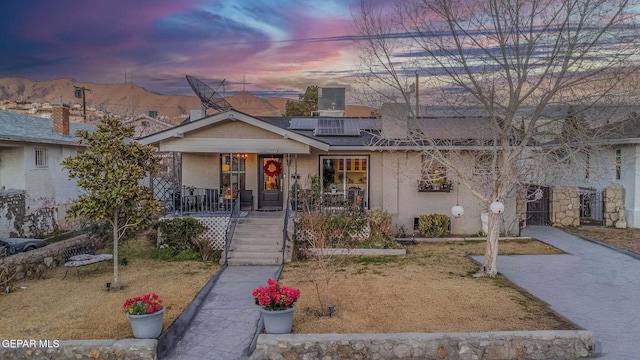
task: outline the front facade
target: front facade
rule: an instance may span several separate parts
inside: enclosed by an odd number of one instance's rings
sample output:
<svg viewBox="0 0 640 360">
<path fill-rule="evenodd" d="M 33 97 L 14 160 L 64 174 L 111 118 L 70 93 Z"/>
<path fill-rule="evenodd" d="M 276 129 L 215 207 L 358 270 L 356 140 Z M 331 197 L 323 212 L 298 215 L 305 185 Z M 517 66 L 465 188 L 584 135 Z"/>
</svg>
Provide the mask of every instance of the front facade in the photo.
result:
<svg viewBox="0 0 640 360">
<path fill-rule="evenodd" d="M 17 237 L 40 236 L 59 230 L 69 229 L 71 225 L 65 219 L 67 209 L 78 195 L 78 188 L 75 181 L 70 179 L 61 164 L 64 158 L 76 155 L 81 148 L 77 143 L 78 139 L 73 135 L 78 129 L 92 130 L 95 126 L 80 124 L 70 124 L 68 120 L 68 107 L 57 104 L 53 115 L 59 117 L 55 120 L 0 111 L 0 237 Z"/>
<path fill-rule="evenodd" d="M 323 197 L 345 199 L 367 209 L 382 209 L 392 214 L 396 228 L 403 227 L 409 234 L 413 231 L 416 218 L 421 214 L 450 214 L 452 206 L 459 204 L 465 208 L 464 217 L 452 219 L 451 234 L 476 234 L 482 229 L 481 213 L 485 207 L 463 187 L 458 187 L 454 179 L 447 178 L 445 168 L 424 169 L 421 149 L 409 146 L 398 149 L 373 144 L 372 130 L 379 131 L 384 120 L 372 118 L 322 118 L 254 117 L 235 111 L 228 111 L 188 122 L 174 128 L 139 139 L 142 144 L 155 144 L 160 152 L 179 152 L 181 156 L 181 185 L 187 188 L 217 189 L 222 196 L 234 198 L 239 191 L 250 190 L 253 196 L 252 208 L 260 210 L 284 209 L 289 201 L 290 189 L 296 184 L 303 189 L 311 188 L 310 179 L 315 175 L 319 180 Z M 517 233 L 515 221 L 515 201 L 506 200 L 505 231 Z M 440 180 L 433 184 L 424 181 L 424 171 L 441 172 Z"/>
</svg>

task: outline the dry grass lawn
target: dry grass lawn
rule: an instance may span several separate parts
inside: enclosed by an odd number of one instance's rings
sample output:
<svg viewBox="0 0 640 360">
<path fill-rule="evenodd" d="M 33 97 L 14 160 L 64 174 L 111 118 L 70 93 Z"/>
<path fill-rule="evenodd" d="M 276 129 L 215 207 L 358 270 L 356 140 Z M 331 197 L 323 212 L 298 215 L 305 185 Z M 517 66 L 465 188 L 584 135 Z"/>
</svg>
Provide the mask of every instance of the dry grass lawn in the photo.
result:
<svg viewBox="0 0 640 360">
<path fill-rule="evenodd" d="M 290 264 L 285 267 L 281 280 L 284 284 L 300 288 L 302 295 L 297 304 L 298 310 L 295 314 L 293 332 L 298 333 L 367 333 L 501 331 L 563 329 L 575 329 L 574 325 L 557 316 L 543 303 L 526 293 L 515 288 L 505 278 L 475 278 L 471 276 L 479 266 L 466 256 L 472 254 L 484 254 L 485 241 L 472 242 L 424 243 L 407 247 L 407 255 L 403 257 L 364 257 L 354 258 L 343 264 L 331 284 L 331 299 L 336 311 L 332 317 L 314 315 L 319 304 L 313 286 L 308 280 L 308 267 L 312 265 L 312 260 Z M 500 241 L 500 254 L 558 254 L 559 250 L 538 241 Z"/>
<path fill-rule="evenodd" d="M 620 248 L 638 253 L 640 253 L 640 229 L 635 228 L 619 229 L 613 227 L 591 226 L 581 226 L 583 227 L 569 229 L 569 231 L 578 235 L 597 240 L 616 246 Z"/>
<path fill-rule="evenodd" d="M 70 270 L 67 278 L 63 280 L 65 269 L 61 267 L 47 271 L 44 280 L 32 280 L 15 283 L 11 294 L 0 294 L 0 307 L 4 310 L 0 324 L 0 339 L 56 339 L 60 340 L 77 339 L 128 338 L 133 337 L 129 322 L 122 307 L 127 298 L 151 292 L 159 294 L 166 307 L 163 326 L 165 331 L 191 302 L 195 296 L 218 269 L 218 264 L 193 261 L 172 262 L 155 260 L 150 258 L 152 247 L 147 240 L 133 240 L 121 247 L 120 258 L 127 257 L 129 265 L 120 267 L 120 276 L 122 287 L 120 291 L 106 291 L 106 282 L 113 282 L 113 268 L 111 262 L 105 262 L 99 267 L 92 265 L 80 269 L 80 277 L 77 277 L 75 270 Z"/>
</svg>

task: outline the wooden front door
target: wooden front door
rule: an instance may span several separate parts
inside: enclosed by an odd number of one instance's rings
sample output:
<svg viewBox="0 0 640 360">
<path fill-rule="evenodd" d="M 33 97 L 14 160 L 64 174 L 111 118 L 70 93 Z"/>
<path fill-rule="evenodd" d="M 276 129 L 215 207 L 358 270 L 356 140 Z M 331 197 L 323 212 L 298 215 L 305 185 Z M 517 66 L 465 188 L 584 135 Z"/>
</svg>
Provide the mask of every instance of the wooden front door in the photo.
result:
<svg viewBox="0 0 640 360">
<path fill-rule="evenodd" d="M 283 171 L 283 159 L 282 155 L 260 155 L 258 163 L 260 167 L 258 170 L 259 175 L 258 205 L 258 209 L 273 210 L 281 210 L 283 207 L 283 179 L 282 175 Z"/>
</svg>

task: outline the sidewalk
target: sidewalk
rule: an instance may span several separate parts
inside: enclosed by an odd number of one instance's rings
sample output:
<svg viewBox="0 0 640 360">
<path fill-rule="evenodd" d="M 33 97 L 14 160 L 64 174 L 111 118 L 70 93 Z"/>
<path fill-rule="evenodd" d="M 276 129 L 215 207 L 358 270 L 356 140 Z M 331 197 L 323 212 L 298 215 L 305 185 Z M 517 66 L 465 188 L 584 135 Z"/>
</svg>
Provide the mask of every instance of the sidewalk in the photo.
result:
<svg viewBox="0 0 640 360">
<path fill-rule="evenodd" d="M 609 248 L 593 243 L 551 227 L 526 227 L 522 235 L 532 237 L 565 251 L 565 255 L 544 255 L 500 256 L 497 263 L 499 272 L 514 283 L 550 305 L 552 309 L 584 329 L 593 331 L 596 339 L 598 358 L 613 360 L 640 359 L 640 275 L 640 261 Z M 474 257 L 477 261 L 482 261 L 482 257 Z"/>
<path fill-rule="evenodd" d="M 280 266 L 230 266 L 225 269 L 208 295 L 181 339 L 163 360 L 196 360 L 202 359 L 221 360 L 244 359 L 248 357 L 247 352 L 256 332 L 260 314 L 259 307 L 255 305 L 252 295 L 253 288 L 266 285 L 268 278 L 277 278 Z"/>
</svg>

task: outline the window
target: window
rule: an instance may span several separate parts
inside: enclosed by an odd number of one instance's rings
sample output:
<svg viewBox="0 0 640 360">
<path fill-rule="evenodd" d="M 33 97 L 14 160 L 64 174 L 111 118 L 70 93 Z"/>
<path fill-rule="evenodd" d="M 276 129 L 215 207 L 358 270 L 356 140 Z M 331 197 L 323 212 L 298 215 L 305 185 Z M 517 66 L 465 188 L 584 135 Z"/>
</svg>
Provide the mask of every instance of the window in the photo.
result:
<svg viewBox="0 0 640 360">
<path fill-rule="evenodd" d="M 322 191 L 326 193 L 332 192 L 346 196 L 349 189 L 360 189 L 364 190 L 365 204 L 368 200 L 368 169 L 367 163 L 369 159 L 368 156 L 320 156 L 320 175 L 322 186 Z"/>
<path fill-rule="evenodd" d="M 620 180 L 621 178 L 621 161 L 622 163 L 621 149 L 617 149 L 615 153 L 615 180 Z"/>
<path fill-rule="evenodd" d="M 36 148 L 35 151 L 35 167 L 38 168 L 46 168 L 48 167 L 47 154 L 47 149 L 43 148 Z"/>
<path fill-rule="evenodd" d="M 588 153 L 586 153 L 585 162 L 585 179 L 589 179 L 590 175 L 590 154 Z"/>
<path fill-rule="evenodd" d="M 239 189 L 244 191 L 246 183 L 245 179 L 246 169 L 246 154 L 235 154 L 232 156 L 229 154 L 223 154 L 221 157 L 221 171 L 220 169 L 221 179 L 220 183 L 224 196 L 235 197 Z"/>
<path fill-rule="evenodd" d="M 418 190 L 427 192 L 430 191 L 451 191 L 452 187 L 452 182 L 447 177 L 447 170 L 445 166 L 428 156 L 422 155 L 421 180 L 419 181 Z"/>
</svg>

